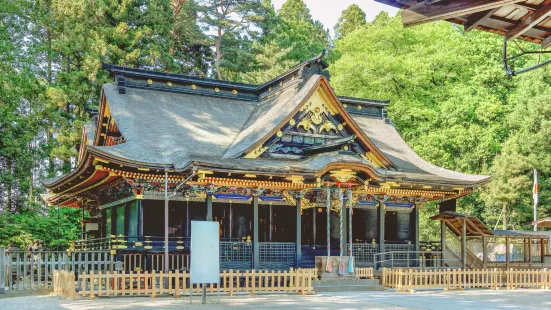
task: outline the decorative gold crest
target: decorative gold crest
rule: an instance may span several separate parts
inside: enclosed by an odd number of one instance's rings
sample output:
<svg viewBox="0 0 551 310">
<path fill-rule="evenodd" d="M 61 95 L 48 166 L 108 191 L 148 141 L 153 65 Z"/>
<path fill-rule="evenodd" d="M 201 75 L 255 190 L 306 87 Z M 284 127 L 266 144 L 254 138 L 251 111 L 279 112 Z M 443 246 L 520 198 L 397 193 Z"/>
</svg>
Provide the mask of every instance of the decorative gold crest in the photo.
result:
<svg viewBox="0 0 551 310">
<path fill-rule="evenodd" d="M 355 172 L 350 169 L 339 169 L 341 170 L 336 170 L 330 171 L 331 177 L 340 182 L 347 182 L 352 179 L 356 178 L 356 172 Z"/>
</svg>

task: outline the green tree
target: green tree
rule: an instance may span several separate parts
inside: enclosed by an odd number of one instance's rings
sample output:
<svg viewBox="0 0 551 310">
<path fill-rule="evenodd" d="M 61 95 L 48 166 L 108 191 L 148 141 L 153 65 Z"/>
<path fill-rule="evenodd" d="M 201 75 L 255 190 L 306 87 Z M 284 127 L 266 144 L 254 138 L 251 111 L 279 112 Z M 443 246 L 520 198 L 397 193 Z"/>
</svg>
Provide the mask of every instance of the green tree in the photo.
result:
<svg viewBox="0 0 551 310">
<path fill-rule="evenodd" d="M 519 79 L 511 80 L 503 74 L 501 64 L 500 37 L 481 32 L 464 33 L 460 28 L 446 22 L 432 23 L 404 29 L 399 17 L 391 18 L 386 14 L 380 14 L 373 22 L 347 35 L 336 41 L 335 52 L 340 55 L 329 68 L 332 84 L 338 94 L 383 100 L 390 99 L 389 114 L 405 139 L 421 157 L 436 165 L 468 173 L 487 174 L 492 172 L 491 167 L 511 133 L 509 126 L 504 125 L 509 115 L 516 114 L 513 110 L 514 103 L 509 99 L 518 87 Z M 484 211 L 486 201 L 478 194 L 460 199 L 458 208 L 463 212 L 481 216 L 491 223 L 495 219 Z M 430 225 L 428 217 L 434 214 L 422 211 L 424 225 Z M 435 206 L 427 206 L 426 211 L 437 212 Z"/>
<path fill-rule="evenodd" d="M 215 50 L 215 74 L 218 79 L 223 79 L 223 73 L 224 69 L 231 72 L 247 71 L 240 68 L 249 63 L 252 58 L 250 51 L 251 43 L 258 35 L 254 27 L 261 21 L 264 7 L 261 0 L 205 0 L 200 3 L 204 6 L 205 12 L 202 20 L 213 34 L 211 36 L 212 44 Z"/>
<path fill-rule="evenodd" d="M 9 245 L 15 246 L 21 249 L 25 249 L 35 240 L 39 240 L 43 241 L 45 247 L 49 249 L 66 249 L 72 241 L 80 239 L 81 228 L 79 221 L 82 215 L 80 209 L 49 207 L 44 214 L 32 213 L 17 214 L 13 215 L 9 214 L 0 214 L 0 242 L 0 246 L 5 247 Z M 86 212 L 85 218 L 89 216 Z"/>
<path fill-rule="evenodd" d="M 250 83 L 262 83 L 283 73 L 299 63 L 312 58 L 328 47 L 329 43 L 329 35 L 320 22 L 313 20 L 308 8 L 302 0 L 288 0 L 283 5 L 281 9 L 276 13 L 270 1 L 264 1 L 266 15 L 261 24 L 262 34 L 260 38 L 253 43 L 252 50 L 255 56 L 250 70 L 243 74 L 243 81 Z"/>
<path fill-rule="evenodd" d="M 328 32 L 319 21 L 313 19 L 308 8 L 303 0 L 287 0 L 282 6 L 278 13 L 281 22 L 276 27 L 272 34 L 265 39 L 268 41 L 274 40 L 279 47 L 283 49 L 291 48 L 288 55 L 288 59 L 297 63 L 313 58 L 329 46 L 329 36 Z"/>
<path fill-rule="evenodd" d="M 20 212 L 31 206 L 28 197 L 33 188 L 33 169 L 36 165 L 35 158 L 37 152 L 34 143 L 38 125 L 36 118 L 36 113 L 38 106 L 35 101 L 36 93 L 39 88 L 32 71 L 32 56 L 25 53 L 28 46 L 25 34 L 29 31 L 28 11 L 25 2 L 4 3 L 3 9 L 6 13 L 0 15 L 0 77 L 0 128 L 0 211 L 11 212 Z"/>
<path fill-rule="evenodd" d="M 286 71 L 290 68 L 297 64 L 287 58 L 292 48 L 283 49 L 278 46 L 275 42 L 271 42 L 261 45 L 255 42 L 253 46 L 257 52 L 256 59 L 256 70 L 243 74 L 243 81 L 247 83 L 259 84 L 267 81 Z"/>
<path fill-rule="evenodd" d="M 334 28 L 335 34 L 335 39 L 341 38 L 347 35 L 353 31 L 362 27 L 366 25 L 366 15 L 357 4 L 352 4 L 345 10 L 343 10 L 342 14 L 339 18 L 337 23 Z"/>
</svg>

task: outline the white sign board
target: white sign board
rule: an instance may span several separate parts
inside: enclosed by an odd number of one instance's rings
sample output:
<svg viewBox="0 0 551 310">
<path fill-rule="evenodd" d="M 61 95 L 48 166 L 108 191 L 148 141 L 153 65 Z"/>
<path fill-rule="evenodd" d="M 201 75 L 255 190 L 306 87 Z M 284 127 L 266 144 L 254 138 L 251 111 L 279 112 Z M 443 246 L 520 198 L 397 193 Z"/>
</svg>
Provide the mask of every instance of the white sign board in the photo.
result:
<svg viewBox="0 0 551 310">
<path fill-rule="evenodd" d="M 220 278 L 219 273 L 219 223 L 215 221 L 191 221 L 191 284 L 206 283 L 219 283 Z"/>
<path fill-rule="evenodd" d="M 99 230 L 99 224 L 97 223 L 85 223 L 85 230 L 88 231 L 95 231 Z"/>
</svg>

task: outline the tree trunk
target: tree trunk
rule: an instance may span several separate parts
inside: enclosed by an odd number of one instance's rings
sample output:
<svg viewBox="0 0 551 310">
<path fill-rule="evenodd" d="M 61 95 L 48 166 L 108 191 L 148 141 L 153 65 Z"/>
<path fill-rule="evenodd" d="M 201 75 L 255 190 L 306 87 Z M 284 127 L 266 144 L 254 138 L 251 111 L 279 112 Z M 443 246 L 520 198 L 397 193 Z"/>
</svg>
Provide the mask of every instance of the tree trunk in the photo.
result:
<svg viewBox="0 0 551 310">
<path fill-rule="evenodd" d="M 216 67 L 217 77 L 219 80 L 222 80 L 222 77 L 220 69 L 220 64 L 222 56 L 221 50 L 222 36 L 223 36 L 221 27 L 219 25 L 218 30 L 218 36 L 216 42 L 216 59 L 215 63 Z"/>
<path fill-rule="evenodd" d="M 55 176 L 55 163 L 53 158 L 50 153 L 49 155 L 48 153 L 48 171 L 47 175 L 50 179 L 51 178 Z M 48 127 L 46 130 L 47 131 L 46 136 L 46 144 L 54 143 L 53 142 L 53 136 Z M 53 126 L 51 122 L 52 121 L 49 122 L 50 128 Z"/>
<path fill-rule="evenodd" d="M 8 179 L 5 185 L 7 190 L 6 195 L 6 203 L 5 210 L 11 212 L 13 212 L 12 207 L 11 209 L 12 201 L 12 189 L 13 183 L 12 181 Z M 7 161 L 7 170 L 11 173 L 13 173 L 12 168 L 12 162 L 10 158 L 8 158 Z"/>
<path fill-rule="evenodd" d="M 503 230 L 507 230 L 507 207 L 508 206 L 504 205 L 502 210 L 503 216 Z"/>
</svg>

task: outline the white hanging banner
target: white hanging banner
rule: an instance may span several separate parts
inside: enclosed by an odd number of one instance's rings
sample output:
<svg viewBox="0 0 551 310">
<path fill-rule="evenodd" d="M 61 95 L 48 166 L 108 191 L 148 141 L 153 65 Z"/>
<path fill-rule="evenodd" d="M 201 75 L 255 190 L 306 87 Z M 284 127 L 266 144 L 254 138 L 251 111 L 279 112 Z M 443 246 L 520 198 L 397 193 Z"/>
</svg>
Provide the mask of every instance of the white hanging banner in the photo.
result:
<svg viewBox="0 0 551 310">
<path fill-rule="evenodd" d="M 219 283 L 220 279 L 219 269 L 219 223 L 215 221 L 191 221 L 191 284 L 212 283 Z"/>
</svg>

